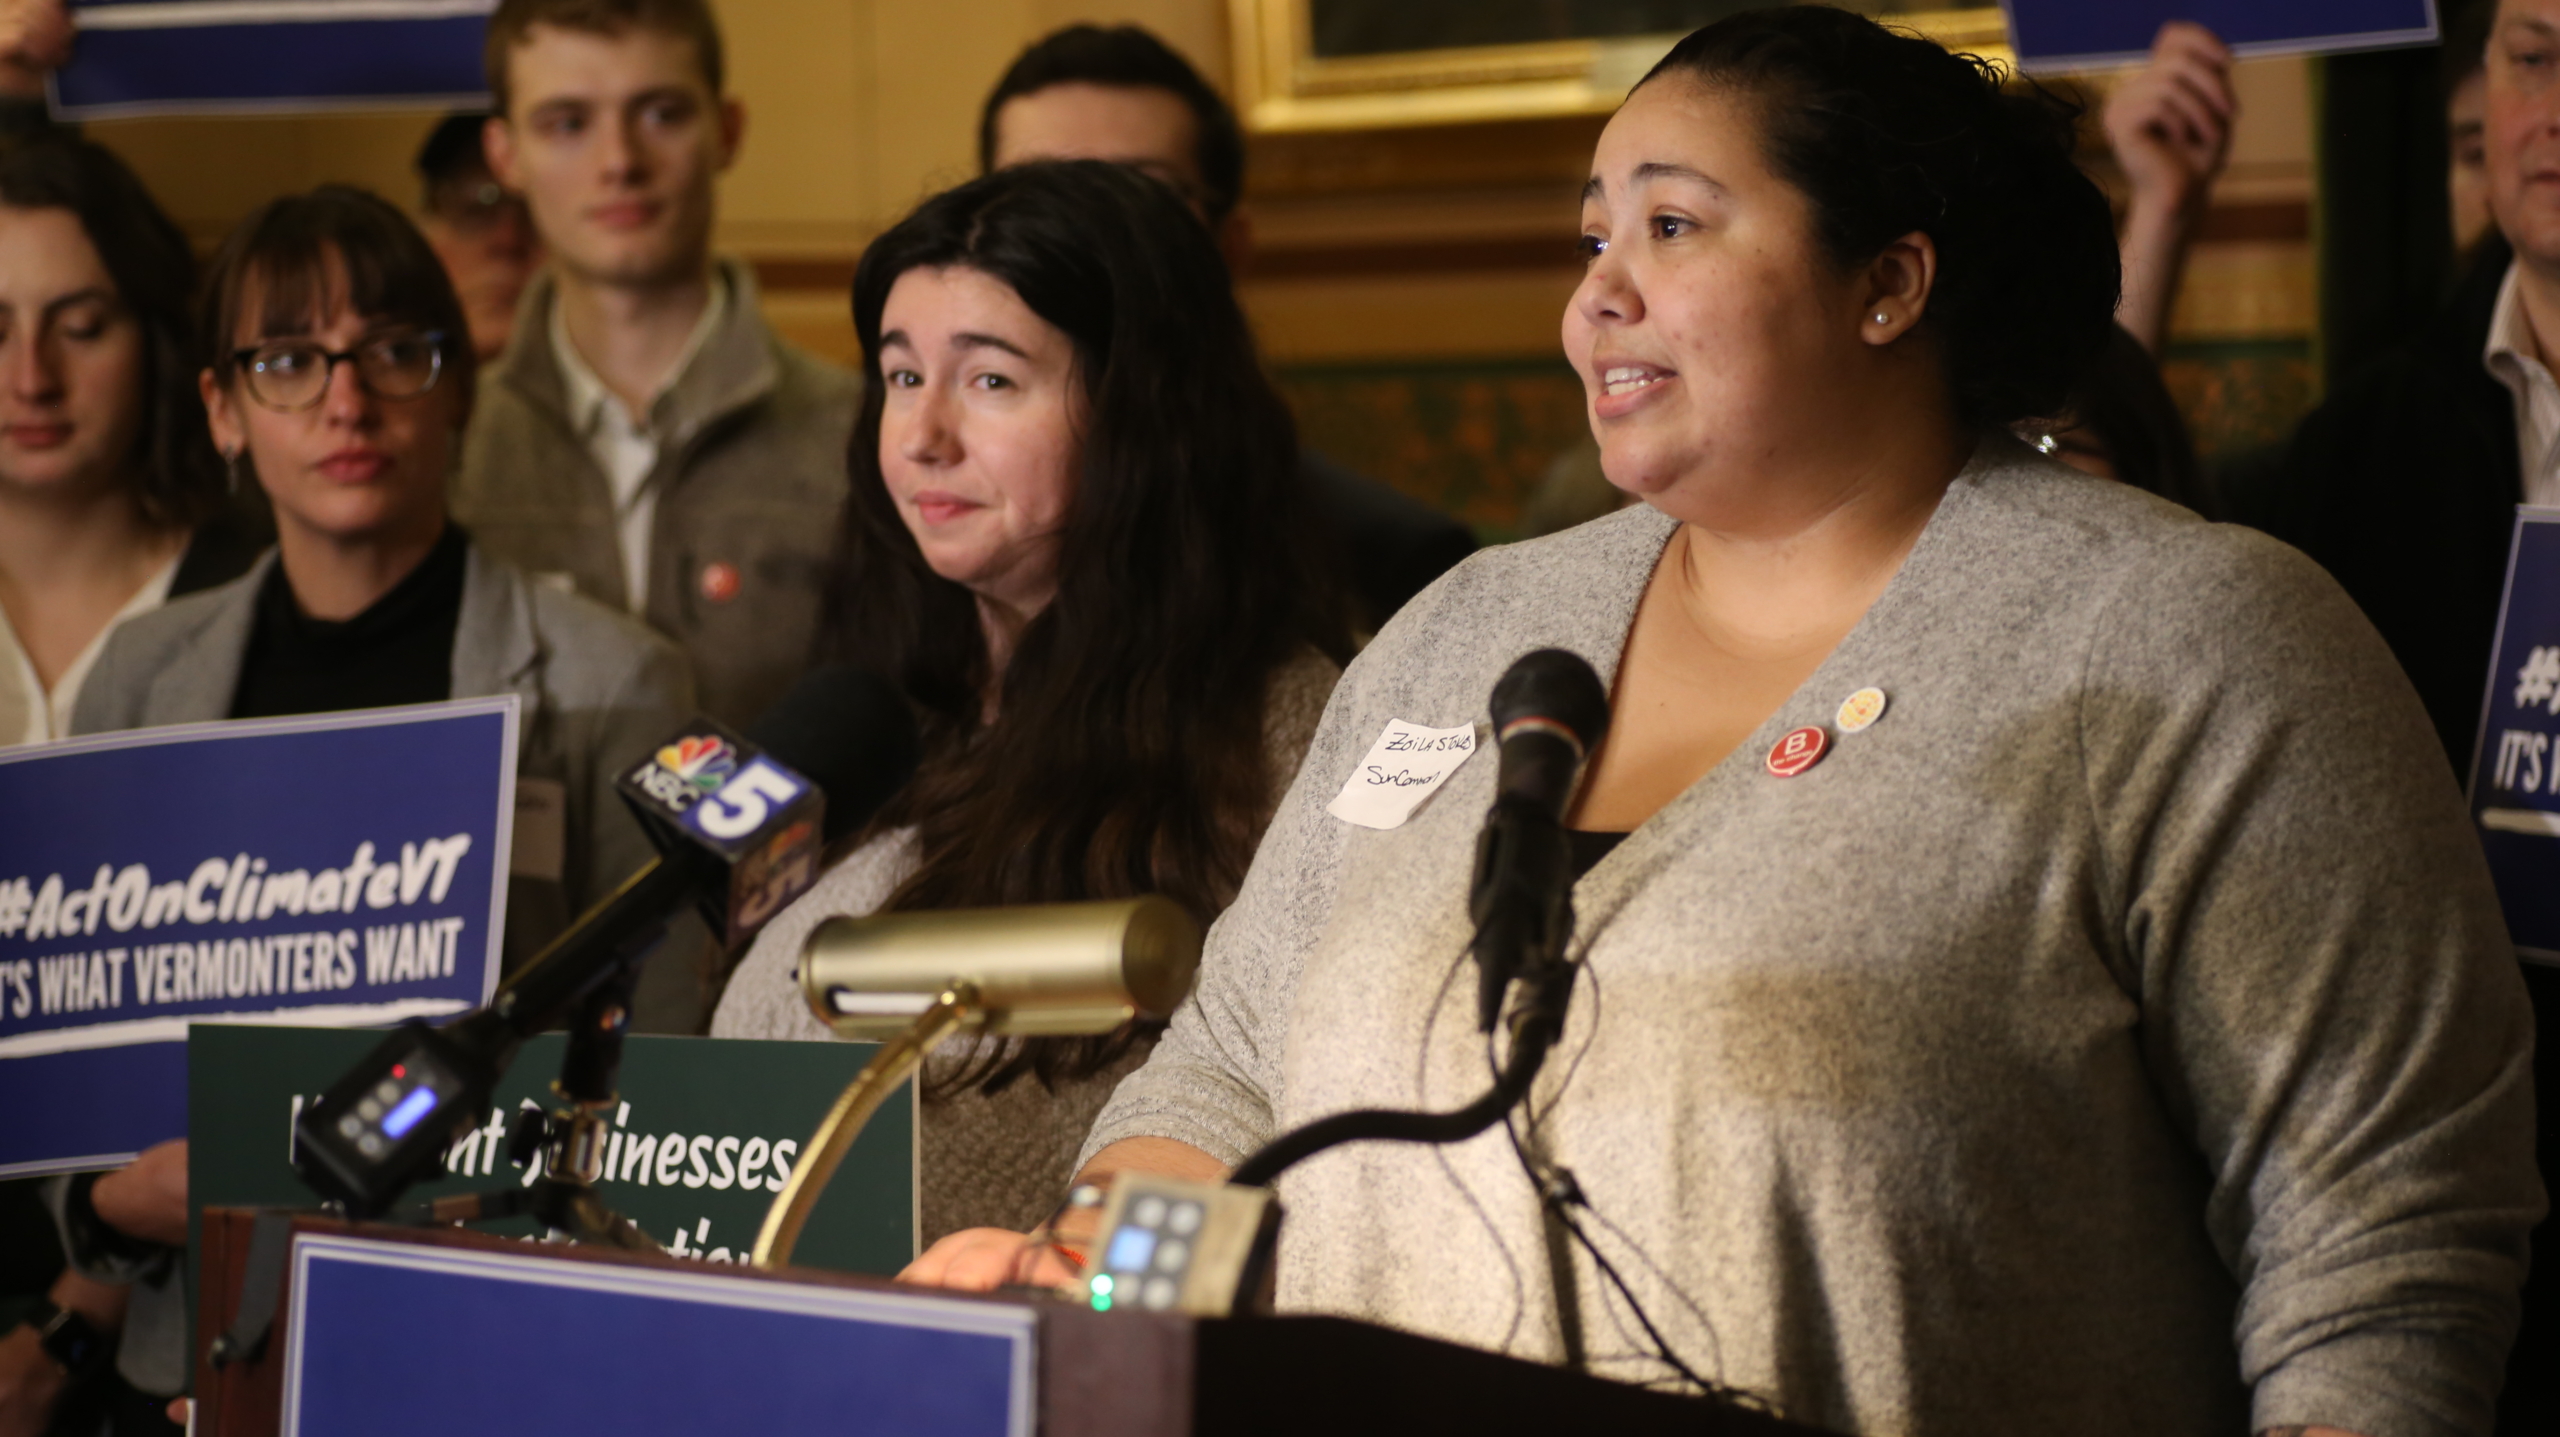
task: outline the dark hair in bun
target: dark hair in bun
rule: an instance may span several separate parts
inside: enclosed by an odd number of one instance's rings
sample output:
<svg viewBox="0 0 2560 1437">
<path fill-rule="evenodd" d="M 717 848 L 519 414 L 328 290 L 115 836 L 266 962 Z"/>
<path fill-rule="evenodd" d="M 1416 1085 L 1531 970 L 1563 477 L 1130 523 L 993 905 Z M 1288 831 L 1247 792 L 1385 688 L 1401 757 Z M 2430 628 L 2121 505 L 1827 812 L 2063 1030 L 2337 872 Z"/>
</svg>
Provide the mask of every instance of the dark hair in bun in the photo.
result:
<svg viewBox="0 0 2560 1437">
<path fill-rule="evenodd" d="M 1749 96 L 1760 111 L 1769 162 L 1810 199 L 1818 238 L 1833 262 L 1845 268 L 1864 264 L 1905 234 L 1925 231 L 1935 244 L 1939 265 L 1924 324 L 1939 340 L 1961 415 L 1972 424 L 2001 425 L 2062 410 L 2075 380 L 2104 348 L 2120 294 L 2120 263 L 2110 206 L 2072 159 L 2079 108 L 2036 84 L 2008 92 L 2000 67 L 1844 11 L 1810 4 L 1747 12 L 1695 31 L 1674 48 L 1645 78 L 1681 73 Z"/>
</svg>

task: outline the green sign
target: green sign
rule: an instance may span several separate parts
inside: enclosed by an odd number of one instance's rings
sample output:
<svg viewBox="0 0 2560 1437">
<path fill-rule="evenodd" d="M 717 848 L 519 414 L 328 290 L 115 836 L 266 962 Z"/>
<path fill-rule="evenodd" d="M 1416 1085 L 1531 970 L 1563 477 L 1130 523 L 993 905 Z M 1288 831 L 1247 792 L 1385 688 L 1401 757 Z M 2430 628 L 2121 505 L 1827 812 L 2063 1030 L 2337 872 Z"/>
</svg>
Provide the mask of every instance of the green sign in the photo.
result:
<svg viewBox="0 0 2560 1437">
<path fill-rule="evenodd" d="M 873 1044 L 632 1036 L 626 1044 L 600 1196 L 672 1252 L 720 1262 L 746 1262 L 767 1211 L 825 1111 L 877 1048 Z M 290 1167 L 291 1125 L 301 1109 L 382 1040 L 381 1031 L 196 1024 L 189 1035 L 189 1196 L 198 1220 L 203 1206 L 292 1206 L 317 1202 Z M 914 1257 L 917 1248 L 915 1103 L 912 1086 L 883 1106 L 840 1166 L 794 1252 L 794 1265 L 892 1276 Z M 518 1109 L 548 1102 L 566 1040 L 554 1033 L 527 1043 L 500 1086 L 490 1120 L 448 1150 L 446 1175 L 410 1190 L 411 1201 L 524 1185 L 531 1171 L 507 1162 L 504 1135 Z M 531 1218 L 477 1226 L 495 1233 L 537 1236 Z"/>
</svg>

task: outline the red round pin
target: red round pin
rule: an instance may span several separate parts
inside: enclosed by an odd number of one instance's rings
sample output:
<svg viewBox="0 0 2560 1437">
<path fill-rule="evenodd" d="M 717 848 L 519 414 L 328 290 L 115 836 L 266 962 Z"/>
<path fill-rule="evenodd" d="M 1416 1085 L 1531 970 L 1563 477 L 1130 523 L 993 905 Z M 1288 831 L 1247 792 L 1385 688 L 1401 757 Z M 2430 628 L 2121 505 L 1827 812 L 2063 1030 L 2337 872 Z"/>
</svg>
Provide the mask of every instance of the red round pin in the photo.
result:
<svg viewBox="0 0 2560 1437">
<path fill-rule="evenodd" d="M 1827 751 L 1829 740 L 1826 730 L 1815 725 L 1795 729 L 1783 736 L 1767 755 L 1766 766 L 1770 773 L 1780 778 L 1789 778 L 1799 775 L 1817 763 Z"/>
<path fill-rule="evenodd" d="M 700 585 L 703 598 L 714 603 L 725 604 L 735 599 L 740 589 L 741 579 L 736 566 L 723 561 L 715 561 L 706 565 L 701 572 Z"/>
</svg>

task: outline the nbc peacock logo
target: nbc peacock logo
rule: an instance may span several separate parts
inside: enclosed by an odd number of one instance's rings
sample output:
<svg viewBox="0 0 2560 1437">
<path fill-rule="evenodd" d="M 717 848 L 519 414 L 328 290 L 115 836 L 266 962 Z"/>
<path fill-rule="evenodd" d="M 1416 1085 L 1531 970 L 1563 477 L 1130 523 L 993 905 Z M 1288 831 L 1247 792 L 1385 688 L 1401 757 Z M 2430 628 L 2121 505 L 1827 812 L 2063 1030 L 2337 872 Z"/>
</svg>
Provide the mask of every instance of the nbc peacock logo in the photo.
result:
<svg viewBox="0 0 2560 1437">
<path fill-rule="evenodd" d="M 716 791 L 725 784 L 737 769 L 737 756 L 733 747 L 716 735 L 689 735 L 660 749 L 656 756 L 657 764 L 689 786 L 704 793 Z"/>
</svg>

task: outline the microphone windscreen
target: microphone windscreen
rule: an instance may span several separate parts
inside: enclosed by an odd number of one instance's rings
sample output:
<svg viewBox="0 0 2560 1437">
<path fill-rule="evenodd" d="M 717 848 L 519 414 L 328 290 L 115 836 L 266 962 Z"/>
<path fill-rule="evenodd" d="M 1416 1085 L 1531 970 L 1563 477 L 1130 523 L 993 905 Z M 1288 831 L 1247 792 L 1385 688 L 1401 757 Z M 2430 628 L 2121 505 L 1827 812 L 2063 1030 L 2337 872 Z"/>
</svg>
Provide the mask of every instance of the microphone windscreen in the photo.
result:
<svg viewBox="0 0 2560 1437">
<path fill-rule="evenodd" d="M 860 829 L 913 775 L 920 758 L 920 741 L 913 713 L 896 687 L 872 673 L 845 665 L 827 665 L 812 670 L 749 727 L 747 737 L 777 761 L 817 785 L 826 796 L 824 836 L 828 843 Z"/>
<path fill-rule="evenodd" d="M 1513 723 L 1524 718 L 1541 718 L 1570 730 L 1586 753 L 1596 746 L 1608 727 L 1610 714 L 1606 691 L 1588 661 L 1569 651 L 1550 647 L 1523 655 L 1504 672 L 1491 693 L 1490 715 L 1497 738 Z"/>
</svg>

